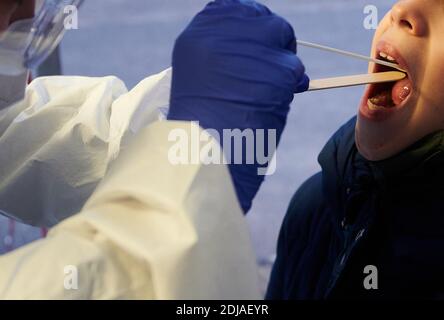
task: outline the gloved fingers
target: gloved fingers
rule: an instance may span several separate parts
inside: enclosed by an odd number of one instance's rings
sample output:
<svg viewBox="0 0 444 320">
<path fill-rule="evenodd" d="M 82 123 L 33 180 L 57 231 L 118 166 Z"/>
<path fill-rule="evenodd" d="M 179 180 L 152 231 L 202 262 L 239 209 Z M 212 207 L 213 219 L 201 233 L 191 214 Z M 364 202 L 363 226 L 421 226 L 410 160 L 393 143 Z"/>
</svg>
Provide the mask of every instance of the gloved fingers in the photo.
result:
<svg viewBox="0 0 444 320">
<path fill-rule="evenodd" d="M 292 67 L 293 75 L 293 84 L 297 84 L 294 87 L 294 93 L 299 93 L 304 92 L 308 90 L 310 80 L 306 73 L 306 70 L 304 65 L 300 59 L 297 55 L 291 54 L 291 58 L 293 69 Z"/>
<path fill-rule="evenodd" d="M 218 13 L 223 14 L 227 13 L 231 13 L 239 17 L 250 17 L 271 15 L 272 13 L 267 7 L 261 4 L 254 0 L 214 0 L 206 6 L 212 14 Z M 212 11 L 214 10 L 220 10 L 218 11 Z"/>
<path fill-rule="evenodd" d="M 295 89 L 295 93 L 300 93 L 304 92 L 308 90 L 309 86 L 310 79 L 307 74 L 304 74 L 302 78 L 301 78 L 299 83 L 297 84 Z"/>
<path fill-rule="evenodd" d="M 277 47 L 282 48 L 291 52 L 295 54 L 297 53 L 297 43 L 295 33 L 293 28 L 289 22 L 283 18 L 277 15 L 274 15 L 275 26 L 268 31 L 272 41 L 277 41 L 272 44 Z"/>
<path fill-rule="evenodd" d="M 281 30 L 282 38 L 282 47 L 287 50 L 295 54 L 297 53 L 297 43 L 295 33 L 293 28 L 285 19 L 281 18 L 282 28 L 282 32 Z"/>
<path fill-rule="evenodd" d="M 246 41 L 253 41 L 259 44 L 275 48 L 284 49 L 296 53 L 296 43 L 294 30 L 290 24 L 283 18 L 273 13 L 266 7 L 252 0 L 217 0 L 212 2 L 200 13 L 196 17 L 191 25 L 206 30 L 212 30 L 215 35 L 219 35 L 226 39 L 232 38 L 237 39 L 242 38 Z M 215 23 L 217 16 L 217 26 Z"/>
<path fill-rule="evenodd" d="M 295 37 L 291 38 L 293 39 L 289 39 L 289 41 L 285 48 L 291 52 L 295 54 L 297 54 L 297 41 Z"/>
<path fill-rule="evenodd" d="M 220 47 L 218 52 L 220 56 L 212 59 L 213 63 L 210 67 L 213 70 L 226 81 L 230 78 L 230 90 L 236 89 L 241 95 L 259 98 L 280 95 L 286 96 L 285 91 L 292 95 L 295 87 L 299 82 L 305 72 L 305 68 L 297 56 L 290 52 L 263 47 L 245 45 L 239 47 L 243 51 L 235 51 L 227 47 Z M 269 92 L 274 90 L 275 93 Z"/>
</svg>

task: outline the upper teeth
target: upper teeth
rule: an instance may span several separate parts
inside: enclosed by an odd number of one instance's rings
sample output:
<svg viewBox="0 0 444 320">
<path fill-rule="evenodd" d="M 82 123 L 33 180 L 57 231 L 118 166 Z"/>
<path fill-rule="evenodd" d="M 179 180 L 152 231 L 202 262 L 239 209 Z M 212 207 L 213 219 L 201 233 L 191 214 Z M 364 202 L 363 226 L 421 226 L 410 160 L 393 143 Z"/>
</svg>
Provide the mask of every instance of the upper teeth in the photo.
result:
<svg viewBox="0 0 444 320">
<path fill-rule="evenodd" d="M 381 57 L 390 61 L 396 61 L 396 59 L 389 55 L 383 52 L 380 52 L 379 54 Z"/>
</svg>

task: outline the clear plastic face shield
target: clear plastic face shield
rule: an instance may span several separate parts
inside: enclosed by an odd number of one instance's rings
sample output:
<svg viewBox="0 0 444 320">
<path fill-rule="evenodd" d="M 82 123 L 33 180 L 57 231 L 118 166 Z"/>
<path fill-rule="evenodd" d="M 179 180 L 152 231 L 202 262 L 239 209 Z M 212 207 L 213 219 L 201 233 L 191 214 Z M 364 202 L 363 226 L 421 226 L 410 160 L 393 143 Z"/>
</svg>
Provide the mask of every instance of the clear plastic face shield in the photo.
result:
<svg viewBox="0 0 444 320">
<path fill-rule="evenodd" d="M 67 26 L 70 22 L 71 15 L 83 2 L 83 0 L 36 0 L 34 18 L 21 19 L 12 23 L 9 28 L 0 34 L 0 74 L 13 76 L 20 74 L 36 67 L 46 59 L 58 45 L 62 39 L 64 34 L 68 28 Z M 23 3 L 30 0 L 22 0 Z"/>
</svg>

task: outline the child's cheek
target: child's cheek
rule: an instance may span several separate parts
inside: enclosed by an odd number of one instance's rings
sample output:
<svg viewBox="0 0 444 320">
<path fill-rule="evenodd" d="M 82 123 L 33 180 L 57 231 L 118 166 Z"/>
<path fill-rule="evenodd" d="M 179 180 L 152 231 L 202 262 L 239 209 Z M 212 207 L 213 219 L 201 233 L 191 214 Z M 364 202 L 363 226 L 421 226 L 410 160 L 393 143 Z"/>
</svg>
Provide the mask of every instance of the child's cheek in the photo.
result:
<svg viewBox="0 0 444 320">
<path fill-rule="evenodd" d="M 433 68 L 427 68 L 427 72 L 431 73 L 429 78 L 426 74 L 425 77 L 427 85 L 430 91 L 428 95 L 433 98 L 434 102 L 438 106 L 444 111 L 444 92 L 442 82 L 444 71 L 444 60 L 442 63 L 439 59 L 435 60 L 440 62 L 434 65 Z M 422 90 L 428 91 L 428 88 L 422 88 Z"/>
<path fill-rule="evenodd" d="M 375 34 L 374 40 L 382 36 L 383 33 L 387 31 L 387 30 L 391 25 L 391 9 L 384 17 L 379 24 Z"/>
<path fill-rule="evenodd" d="M 444 64 L 444 42 L 441 35 L 434 35 L 428 39 L 428 43 L 423 46 L 428 47 L 428 54 L 424 55 L 424 50 L 415 50 L 414 52 L 418 55 L 414 61 L 416 61 L 415 70 L 417 75 L 423 75 L 417 80 L 421 81 L 421 91 L 428 92 L 428 96 L 444 109 L 444 93 L 443 86 Z"/>
</svg>

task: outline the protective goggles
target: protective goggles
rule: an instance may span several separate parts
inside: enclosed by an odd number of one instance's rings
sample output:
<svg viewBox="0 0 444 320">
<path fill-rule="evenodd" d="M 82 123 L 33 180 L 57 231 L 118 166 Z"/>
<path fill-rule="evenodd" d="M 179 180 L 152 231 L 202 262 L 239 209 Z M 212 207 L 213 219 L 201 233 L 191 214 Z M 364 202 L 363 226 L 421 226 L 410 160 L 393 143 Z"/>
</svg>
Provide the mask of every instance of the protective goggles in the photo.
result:
<svg viewBox="0 0 444 320">
<path fill-rule="evenodd" d="M 53 51 L 58 45 L 62 39 L 66 30 L 72 28 L 72 18 L 77 18 L 77 10 L 83 2 L 83 0 L 37 0 L 34 18 L 16 21 L 0 38 L 0 51 L 2 51 L 2 57 L 7 57 L 10 51 L 10 57 L 20 55 L 20 64 L 27 69 L 33 69 L 43 62 Z"/>
</svg>

